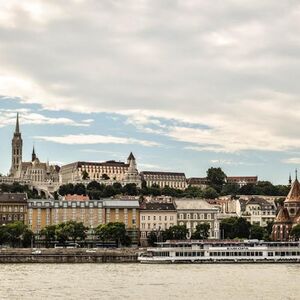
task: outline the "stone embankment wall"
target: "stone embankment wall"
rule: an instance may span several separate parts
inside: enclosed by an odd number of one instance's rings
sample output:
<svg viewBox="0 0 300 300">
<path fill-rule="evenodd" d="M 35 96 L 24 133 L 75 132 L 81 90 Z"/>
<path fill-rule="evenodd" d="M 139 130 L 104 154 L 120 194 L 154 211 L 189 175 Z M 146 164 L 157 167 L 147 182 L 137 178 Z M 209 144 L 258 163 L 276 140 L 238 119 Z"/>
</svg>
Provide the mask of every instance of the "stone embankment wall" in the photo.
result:
<svg viewBox="0 0 300 300">
<path fill-rule="evenodd" d="M 33 249 L 19 249 L 8 248 L 4 249 L 0 249 L 0 263 L 130 263 L 137 262 L 137 259 L 139 251 L 138 249 L 129 248 L 123 249 L 85 249 L 81 248 L 73 249 L 45 249 L 41 248 L 32 250 Z"/>
</svg>

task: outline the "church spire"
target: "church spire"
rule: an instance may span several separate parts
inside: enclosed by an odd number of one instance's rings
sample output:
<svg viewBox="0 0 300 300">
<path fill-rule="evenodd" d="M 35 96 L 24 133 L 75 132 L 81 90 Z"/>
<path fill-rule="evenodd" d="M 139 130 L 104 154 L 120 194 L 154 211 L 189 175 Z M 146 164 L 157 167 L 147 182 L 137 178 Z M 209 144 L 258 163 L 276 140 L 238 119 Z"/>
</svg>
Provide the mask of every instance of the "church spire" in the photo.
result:
<svg viewBox="0 0 300 300">
<path fill-rule="evenodd" d="M 15 129 L 15 133 L 19 134 L 20 133 L 19 122 L 19 113 L 17 113 L 16 125 Z"/>
<path fill-rule="evenodd" d="M 20 176 L 20 172 L 17 171 L 21 171 L 22 157 L 22 149 L 23 143 L 20 130 L 19 121 L 19 113 L 17 113 L 16 124 L 15 131 L 13 135 L 12 144 L 12 162 L 10 171 L 10 175 L 16 178 Z"/>
<path fill-rule="evenodd" d="M 289 186 L 293 185 L 292 184 L 291 172 L 289 175 Z"/>
<path fill-rule="evenodd" d="M 33 145 L 32 158 L 32 163 L 36 158 L 35 147 Z"/>
</svg>

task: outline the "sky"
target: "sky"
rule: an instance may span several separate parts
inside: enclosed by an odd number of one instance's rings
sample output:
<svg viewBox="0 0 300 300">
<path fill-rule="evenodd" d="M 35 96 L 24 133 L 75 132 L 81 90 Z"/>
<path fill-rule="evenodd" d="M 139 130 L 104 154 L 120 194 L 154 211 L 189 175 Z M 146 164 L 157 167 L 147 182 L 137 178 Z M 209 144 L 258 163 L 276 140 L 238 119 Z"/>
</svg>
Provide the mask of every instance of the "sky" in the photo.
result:
<svg viewBox="0 0 300 300">
<path fill-rule="evenodd" d="M 268 180 L 276 184 L 286 184 L 289 176 L 300 164 L 300 83 L 300 2 L 291 0 L 284 1 L 258 0 L 247 1 L 239 0 L 206 1 L 198 0 L 38 0 L 0 0 L 0 172 L 5 175 L 10 168 L 12 135 L 14 130 L 16 112 L 20 112 L 20 120 L 24 146 L 24 160 L 30 159 L 33 144 L 40 159 L 61 165 L 80 160 L 94 161 L 117 160 L 124 161 L 132 150 L 136 157 L 139 171 L 152 170 L 185 172 L 187 177 L 197 176 L 203 177 L 209 167 L 221 167 L 227 175 L 257 175 L 262 180 Z"/>
</svg>

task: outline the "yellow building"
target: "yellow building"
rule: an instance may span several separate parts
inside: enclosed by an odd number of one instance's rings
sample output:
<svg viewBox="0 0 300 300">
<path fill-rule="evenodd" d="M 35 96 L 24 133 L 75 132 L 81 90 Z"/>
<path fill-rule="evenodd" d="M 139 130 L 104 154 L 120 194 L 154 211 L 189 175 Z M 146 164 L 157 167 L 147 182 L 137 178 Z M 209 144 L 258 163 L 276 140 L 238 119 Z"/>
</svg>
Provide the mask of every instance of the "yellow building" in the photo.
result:
<svg viewBox="0 0 300 300">
<path fill-rule="evenodd" d="M 119 222 L 124 223 L 129 236 L 131 237 L 133 244 L 138 244 L 139 240 L 140 213 L 139 206 L 139 200 L 118 200 L 108 199 L 103 201 L 104 219 L 105 224 L 112 222 Z"/>
<path fill-rule="evenodd" d="M 33 232 L 37 233 L 46 226 L 51 225 L 55 225 L 72 220 L 74 221 L 81 222 L 87 227 L 92 229 L 103 223 L 103 201 L 99 200 L 79 200 L 82 198 L 78 198 L 78 200 L 56 200 L 32 199 L 28 200 L 28 223 L 29 227 L 33 230 Z"/>
</svg>

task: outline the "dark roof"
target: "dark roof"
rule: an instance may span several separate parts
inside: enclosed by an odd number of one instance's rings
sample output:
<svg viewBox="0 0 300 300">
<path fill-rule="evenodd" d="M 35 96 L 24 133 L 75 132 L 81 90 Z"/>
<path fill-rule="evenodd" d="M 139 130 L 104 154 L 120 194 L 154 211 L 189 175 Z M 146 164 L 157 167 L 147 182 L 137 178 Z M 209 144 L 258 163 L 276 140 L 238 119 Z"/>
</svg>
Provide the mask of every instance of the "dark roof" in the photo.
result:
<svg viewBox="0 0 300 300">
<path fill-rule="evenodd" d="M 77 167 L 81 167 L 86 165 L 91 166 L 113 166 L 128 167 L 128 164 L 127 164 L 123 162 L 119 162 L 112 160 L 104 162 L 88 162 L 80 161 L 76 162 L 66 165 L 65 165 L 62 167 L 71 166 L 73 165 Z"/>
<path fill-rule="evenodd" d="M 5 202 L 18 203 L 27 203 L 27 194 L 25 193 L 0 193 L 0 202 L 5 203 Z"/>
<path fill-rule="evenodd" d="M 187 180 L 188 184 L 206 184 L 208 183 L 208 179 L 206 177 L 202 178 L 196 177 L 191 177 L 193 178 L 188 178 Z"/>
<path fill-rule="evenodd" d="M 164 203 L 151 202 L 147 203 L 143 203 L 141 206 L 142 211 L 143 210 L 160 211 L 176 211 L 175 205 L 172 203 Z"/>
<path fill-rule="evenodd" d="M 279 212 L 274 222 L 275 224 L 282 223 L 291 223 L 290 217 L 288 212 L 287 208 L 281 207 Z"/>
<path fill-rule="evenodd" d="M 287 197 L 286 198 L 285 202 L 299 202 L 300 200 L 300 184 L 297 178 L 296 179 L 293 184 L 292 183 L 291 189 Z"/>
<path fill-rule="evenodd" d="M 141 174 L 144 175 L 159 175 L 174 176 L 184 176 L 185 178 L 185 173 L 173 172 L 169 172 L 153 171 L 142 171 Z"/>
<path fill-rule="evenodd" d="M 258 180 L 258 176 L 227 176 L 227 180 L 234 180 L 247 181 L 251 180 L 252 181 L 256 181 Z"/>
<path fill-rule="evenodd" d="M 130 154 L 128 158 L 128 160 L 135 160 L 135 158 L 132 152 L 130 152 Z"/>
<path fill-rule="evenodd" d="M 253 197 L 245 203 L 247 204 L 245 205 L 251 204 L 255 204 L 259 205 L 263 208 L 265 208 L 271 206 L 274 210 L 275 208 L 274 204 L 269 202 L 266 200 L 262 198 L 257 197 Z"/>
</svg>

